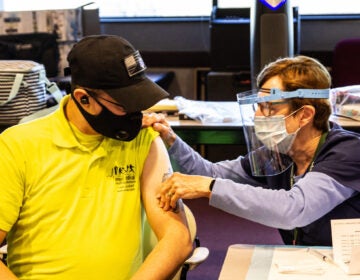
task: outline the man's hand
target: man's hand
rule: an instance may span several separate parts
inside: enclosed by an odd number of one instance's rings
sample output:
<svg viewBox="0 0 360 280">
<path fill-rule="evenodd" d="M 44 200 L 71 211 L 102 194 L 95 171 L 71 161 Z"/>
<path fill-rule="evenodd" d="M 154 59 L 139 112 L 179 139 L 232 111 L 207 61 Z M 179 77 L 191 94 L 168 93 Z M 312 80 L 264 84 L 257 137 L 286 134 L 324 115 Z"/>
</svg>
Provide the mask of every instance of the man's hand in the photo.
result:
<svg viewBox="0 0 360 280">
<path fill-rule="evenodd" d="M 165 144 L 168 146 L 166 147 L 171 147 L 175 141 L 176 137 L 176 135 L 167 121 L 165 115 L 163 114 L 149 113 L 151 114 L 144 114 L 142 122 L 142 127 L 147 127 L 151 126 L 155 129 L 154 130 L 160 133 L 160 136 Z"/>
</svg>

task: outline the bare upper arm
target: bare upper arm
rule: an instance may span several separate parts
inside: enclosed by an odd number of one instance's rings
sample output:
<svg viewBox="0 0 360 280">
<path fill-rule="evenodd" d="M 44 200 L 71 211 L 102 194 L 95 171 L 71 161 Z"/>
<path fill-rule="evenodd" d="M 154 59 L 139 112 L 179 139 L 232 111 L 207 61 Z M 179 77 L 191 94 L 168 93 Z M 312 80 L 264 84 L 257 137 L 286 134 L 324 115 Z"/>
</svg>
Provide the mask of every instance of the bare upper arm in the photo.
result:
<svg viewBox="0 0 360 280">
<path fill-rule="evenodd" d="M 172 167 L 165 147 L 160 137 L 157 137 L 153 142 L 150 149 L 149 155 L 145 163 L 141 179 L 142 197 L 143 203 L 149 223 L 159 239 L 164 235 L 166 231 L 170 229 L 182 231 L 188 231 L 186 219 L 183 207 L 179 207 L 179 211 L 175 212 L 171 211 L 165 211 L 159 207 L 156 196 L 160 188 L 163 178 L 167 176 L 167 174 L 172 173 Z"/>
</svg>

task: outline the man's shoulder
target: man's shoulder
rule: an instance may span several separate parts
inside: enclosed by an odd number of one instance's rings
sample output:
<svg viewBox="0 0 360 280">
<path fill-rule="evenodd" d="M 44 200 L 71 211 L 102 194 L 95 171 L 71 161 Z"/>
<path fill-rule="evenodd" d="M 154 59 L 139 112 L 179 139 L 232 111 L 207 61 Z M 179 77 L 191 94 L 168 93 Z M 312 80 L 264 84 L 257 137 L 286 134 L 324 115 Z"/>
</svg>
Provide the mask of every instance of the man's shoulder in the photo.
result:
<svg viewBox="0 0 360 280">
<path fill-rule="evenodd" d="M 158 135 L 159 137 L 159 133 L 155 131 L 152 127 L 145 127 L 147 128 L 142 128 L 139 133 L 137 137 L 138 138 L 142 141 L 145 139 L 150 139 L 151 141 L 157 137 Z"/>
</svg>

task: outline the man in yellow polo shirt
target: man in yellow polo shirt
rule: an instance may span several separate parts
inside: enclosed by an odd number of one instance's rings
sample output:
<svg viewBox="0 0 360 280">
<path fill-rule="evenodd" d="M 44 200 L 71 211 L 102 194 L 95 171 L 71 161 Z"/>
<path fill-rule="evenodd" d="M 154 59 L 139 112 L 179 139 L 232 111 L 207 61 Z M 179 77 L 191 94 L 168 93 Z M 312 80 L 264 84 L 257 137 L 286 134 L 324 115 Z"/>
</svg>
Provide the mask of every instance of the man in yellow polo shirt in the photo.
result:
<svg viewBox="0 0 360 280">
<path fill-rule="evenodd" d="M 158 205 L 156 194 L 163 178 L 172 171 L 167 152 L 158 134 L 150 128 L 141 129 L 142 111 L 169 95 L 145 76 L 145 66 L 140 55 L 129 42 L 118 36 L 100 35 L 86 37 L 76 44 L 68 55 L 68 59 L 72 82 L 72 94 L 63 98 L 59 107 L 54 113 L 36 120 L 9 128 L 0 135 L 0 240 L 0 244 L 6 237 L 8 245 L 8 267 L 0 263 L 0 279 L 34 279 L 38 280 L 97 279 L 121 280 L 132 279 L 169 279 L 178 269 L 193 249 L 181 205 L 179 211 L 165 212 Z M 142 209 L 159 240 L 153 251 L 143 261 L 142 248 Z"/>
</svg>

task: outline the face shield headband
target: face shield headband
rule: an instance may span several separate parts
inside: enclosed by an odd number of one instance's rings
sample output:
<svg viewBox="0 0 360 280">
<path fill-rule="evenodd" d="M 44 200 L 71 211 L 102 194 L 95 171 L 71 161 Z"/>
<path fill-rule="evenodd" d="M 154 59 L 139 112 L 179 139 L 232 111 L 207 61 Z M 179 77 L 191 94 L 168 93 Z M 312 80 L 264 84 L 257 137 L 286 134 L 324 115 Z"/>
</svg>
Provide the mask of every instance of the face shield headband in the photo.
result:
<svg viewBox="0 0 360 280">
<path fill-rule="evenodd" d="M 239 105 L 246 104 L 253 104 L 258 103 L 269 102 L 277 100 L 283 100 L 295 98 L 304 98 L 308 99 L 313 98 L 328 99 L 329 95 L 330 89 L 298 89 L 294 91 L 284 91 L 274 88 L 270 89 L 253 90 L 237 94 L 237 100 Z M 267 95 L 259 95 L 259 92 L 263 92 Z"/>
<path fill-rule="evenodd" d="M 281 173 L 287 170 L 292 165 L 293 161 L 288 155 L 284 153 L 284 149 L 270 148 L 261 141 L 257 135 L 254 124 L 254 119 L 257 108 L 261 104 L 268 104 L 267 108 L 270 115 L 261 118 L 268 118 L 269 120 L 282 118 L 285 116 L 271 115 L 272 110 L 271 107 L 272 104 L 283 104 L 288 103 L 289 99 L 294 98 L 316 98 L 329 99 L 329 89 L 299 89 L 295 91 L 287 92 L 276 89 L 261 89 L 244 92 L 237 94 L 237 98 L 240 109 L 243 129 L 249 157 L 250 165 L 253 176 L 273 176 Z"/>
</svg>

